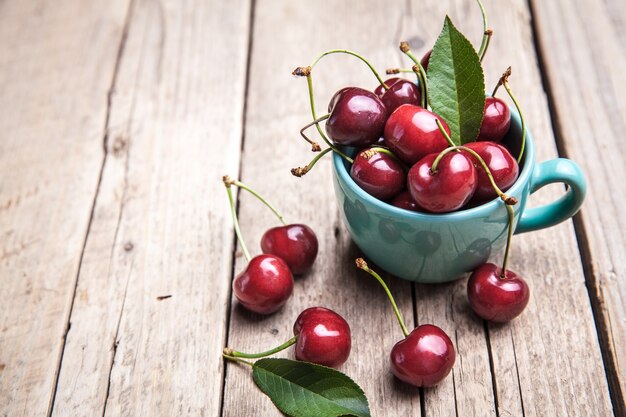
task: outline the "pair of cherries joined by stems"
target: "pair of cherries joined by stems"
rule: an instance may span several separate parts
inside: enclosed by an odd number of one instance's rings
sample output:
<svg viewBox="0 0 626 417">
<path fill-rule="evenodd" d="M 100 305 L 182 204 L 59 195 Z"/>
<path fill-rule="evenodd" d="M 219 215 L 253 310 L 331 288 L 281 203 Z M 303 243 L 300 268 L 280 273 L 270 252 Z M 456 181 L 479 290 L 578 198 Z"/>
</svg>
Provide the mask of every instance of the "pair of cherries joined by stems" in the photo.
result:
<svg viewBox="0 0 626 417">
<path fill-rule="evenodd" d="M 246 309 L 261 314 L 270 314 L 281 308 L 292 294 L 294 283 L 293 275 L 303 274 L 309 270 L 314 262 L 318 251 L 318 240 L 312 229 L 304 224 L 287 224 L 281 214 L 265 199 L 255 191 L 243 183 L 224 175 L 223 181 L 227 191 L 232 214 L 235 231 L 245 257 L 248 261 L 248 265 L 233 281 L 233 291 L 236 298 Z M 231 190 L 231 186 L 236 186 L 251 193 L 267 206 L 284 225 L 268 229 L 261 238 L 261 247 L 263 254 L 251 257 L 242 237 L 237 216 L 235 204 Z"/>
</svg>

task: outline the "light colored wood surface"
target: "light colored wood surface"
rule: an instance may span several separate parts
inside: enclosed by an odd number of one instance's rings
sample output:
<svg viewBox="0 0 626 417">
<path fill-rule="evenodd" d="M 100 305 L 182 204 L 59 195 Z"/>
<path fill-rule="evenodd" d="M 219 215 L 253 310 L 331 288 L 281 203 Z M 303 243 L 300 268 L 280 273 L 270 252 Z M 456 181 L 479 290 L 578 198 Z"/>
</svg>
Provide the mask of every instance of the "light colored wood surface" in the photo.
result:
<svg viewBox="0 0 626 417">
<path fill-rule="evenodd" d="M 46 415 L 51 404 L 82 252 L 102 164 L 104 127 L 107 111 L 107 99 L 127 8 L 126 1 L 113 1 L 98 5 L 80 1 L 53 2 L 3 2 L 0 6 L 0 345 L 0 416 Z"/>
<path fill-rule="evenodd" d="M 314 157 L 297 133 L 310 119 L 306 81 L 290 75 L 296 66 L 309 64 L 318 52 L 339 47 L 360 51 L 379 69 L 409 64 L 396 46 L 407 39 L 418 57 L 433 45 L 446 13 L 477 46 L 483 27 L 475 1 L 460 0 L 389 3 L 359 1 L 303 3 L 269 0 L 184 3 L 171 1 L 121 0 L 109 4 L 1 2 L 0 7 L 0 267 L 0 415 L 122 415 L 281 416 L 254 384 L 249 367 L 221 363 L 221 348 L 226 345 L 245 351 L 265 350 L 289 339 L 295 317 L 307 306 L 322 305 L 340 312 L 352 326 L 353 351 L 342 369 L 364 388 L 374 416 L 427 416 L 608 415 L 624 413 L 624 285 L 620 285 L 626 247 L 618 207 L 623 198 L 607 190 L 603 183 L 623 172 L 624 146 L 617 139 L 626 113 L 599 111 L 600 106 L 623 109 L 624 6 L 617 1 L 564 7 L 564 2 L 527 2 L 485 2 L 495 35 L 485 61 L 488 90 L 508 64 L 514 66 L 511 81 L 537 142 L 539 162 L 557 156 L 553 128 L 565 153 L 583 165 L 592 186 L 575 235 L 572 221 L 547 230 L 514 237 L 511 267 L 529 280 L 532 300 L 523 315 L 508 325 L 487 325 L 468 310 L 464 280 L 440 286 L 414 285 L 384 274 L 409 325 L 435 323 L 450 335 L 458 352 L 453 374 L 436 388 L 417 390 L 395 380 L 389 371 L 388 351 L 403 336 L 381 288 L 371 277 L 355 269 L 353 259 L 360 255 L 341 222 L 332 189 L 329 159 L 321 162 L 304 178 L 291 177 L 288 170 Z M 296 279 L 294 295 L 280 312 L 265 318 L 247 312 L 230 297 L 230 280 L 246 266 L 235 242 L 221 175 L 239 176 L 273 202 L 291 222 L 305 222 L 317 232 L 321 250 L 312 272 Z M 322 61 L 313 73 L 319 114 L 323 114 L 333 92 L 346 85 L 374 88 L 376 80 L 356 58 L 335 55 Z M 246 193 L 239 195 L 240 224 L 251 252 L 258 255 L 261 233 L 278 223 L 272 213 Z M 533 205 L 552 201 L 564 188 L 554 184 L 532 196 Z M 545 69 L 537 64 L 537 42 L 542 47 Z M 544 88 L 548 88 L 556 118 L 552 120 Z M 293 358 L 292 350 L 277 355 Z M 581 112 L 589 102 L 593 112 Z"/>
<path fill-rule="evenodd" d="M 626 414 L 624 399 L 626 395 L 626 272 L 626 221 L 622 212 L 626 202 L 623 183 L 626 173 L 624 158 L 626 147 L 623 137 L 626 127 L 626 41 L 625 32 L 626 4 L 620 1 L 598 2 L 533 1 L 540 44 L 555 113 L 555 126 L 559 134 L 564 153 L 578 162 L 586 172 L 589 185 L 587 201 L 579 216 L 578 231 L 583 259 L 586 264 L 588 285 L 598 317 L 598 333 L 602 342 L 607 348 L 605 363 L 610 363 L 608 377 L 614 391 L 614 403 L 621 414 Z"/>
</svg>

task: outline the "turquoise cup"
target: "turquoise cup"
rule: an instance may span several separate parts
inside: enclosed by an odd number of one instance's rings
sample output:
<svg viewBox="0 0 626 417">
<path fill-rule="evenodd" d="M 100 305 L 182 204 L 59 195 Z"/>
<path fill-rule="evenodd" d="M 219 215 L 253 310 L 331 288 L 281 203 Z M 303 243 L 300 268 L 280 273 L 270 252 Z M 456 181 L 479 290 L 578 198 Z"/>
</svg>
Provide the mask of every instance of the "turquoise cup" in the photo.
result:
<svg viewBox="0 0 626 417">
<path fill-rule="evenodd" d="M 340 212 L 353 240 L 369 260 L 389 273 L 404 279 L 421 283 L 442 283 L 460 278 L 499 251 L 505 246 L 508 229 L 508 214 L 503 202 L 499 198 L 473 208 L 446 214 L 429 214 L 413 212 L 401 209 L 370 196 L 355 183 L 350 176 L 350 166 L 339 155 L 333 154 L 334 188 Z M 571 160 L 560 158 L 536 164 L 533 135 L 527 130 L 526 147 L 518 181 L 505 193 L 516 198 L 514 223 L 515 233 L 523 233 L 553 226 L 573 216 L 580 209 L 586 193 L 586 179 L 580 167 Z M 526 208 L 529 197 L 533 192 L 550 183 L 565 183 L 569 187 L 560 198 L 549 204 L 538 207 Z M 518 113 L 511 112 L 511 127 L 503 142 L 511 150 L 513 155 L 518 155 L 521 141 L 521 123 Z"/>
</svg>

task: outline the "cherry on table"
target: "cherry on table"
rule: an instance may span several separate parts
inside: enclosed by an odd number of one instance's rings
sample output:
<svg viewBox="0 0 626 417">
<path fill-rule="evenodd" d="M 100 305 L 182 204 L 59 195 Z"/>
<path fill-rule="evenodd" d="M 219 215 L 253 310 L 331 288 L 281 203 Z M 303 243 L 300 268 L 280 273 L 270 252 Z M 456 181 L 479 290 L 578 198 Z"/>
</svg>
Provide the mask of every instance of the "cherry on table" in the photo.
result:
<svg viewBox="0 0 626 417">
<path fill-rule="evenodd" d="M 373 92 L 357 87 L 345 87 L 335 93 L 328 106 L 329 115 L 325 126 L 327 134 L 336 144 L 348 146 L 365 146 L 370 145 L 379 140 L 383 132 L 387 115 L 387 111 L 384 104 Z"/>
<path fill-rule="evenodd" d="M 351 351 L 351 334 L 349 325 L 344 318 L 332 310 L 322 307 L 312 307 L 305 310 L 299 315 L 294 324 L 293 332 L 297 339 L 295 350 L 296 359 L 331 367 L 338 367 L 346 361 Z"/>
<path fill-rule="evenodd" d="M 263 253 L 276 255 L 286 262 L 293 274 L 301 274 L 306 272 L 310 269 L 316 258 L 318 251 L 318 240 L 313 230 L 309 227 L 303 224 L 290 224 L 269 229 L 263 234 L 261 241 L 261 248 Z"/>
<path fill-rule="evenodd" d="M 500 142 L 507 133 L 509 129 L 511 120 L 510 112 L 509 108 L 504 101 L 496 97 L 487 97 L 485 103 L 483 120 L 480 128 L 479 139 L 496 142 Z"/>
<path fill-rule="evenodd" d="M 398 342 L 393 348 L 390 354 L 391 365 L 393 374 L 403 381 L 418 387 L 431 387 L 442 381 L 449 373 L 454 365 L 456 354 L 451 340 L 443 330 L 435 325 L 426 324 L 417 327 L 404 339 Z"/>
<path fill-rule="evenodd" d="M 507 322 L 518 316 L 525 308 L 529 302 L 530 292 L 528 285 L 523 278 L 511 270 L 507 270 L 502 275 L 502 268 L 490 263 L 485 263 L 476 268 L 469 278 L 467 285 L 468 298 L 470 306 L 477 315 L 484 319 L 495 322 Z"/>
<path fill-rule="evenodd" d="M 519 167 L 517 162 L 505 147 L 494 142 L 481 140 L 465 144 L 464 146 L 473 150 L 484 160 L 490 171 L 496 184 L 501 191 L 505 191 L 513 185 L 518 177 L 519 171 Z M 477 186 L 474 198 L 478 200 L 483 200 L 495 198 L 497 194 L 492 185 L 485 170 L 479 165 L 475 157 L 470 156 L 477 170 L 478 178 Z"/>
<path fill-rule="evenodd" d="M 435 121 L 439 120 L 449 135 L 450 129 L 441 117 L 430 111 L 416 105 L 406 104 L 397 108 L 388 118 L 384 130 L 385 142 L 392 152 L 405 162 L 412 165 L 429 154 L 440 152 L 448 146 L 448 142 Z"/>
<path fill-rule="evenodd" d="M 389 155 L 388 150 L 378 147 L 365 149 L 359 152 L 355 158 L 350 171 L 351 178 L 364 190 L 369 194 L 381 200 L 386 200 L 393 197 L 405 188 L 406 175 L 403 166 L 395 157 Z"/>
<path fill-rule="evenodd" d="M 284 305 L 292 293 L 294 283 L 292 274 L 288 265 L 280 258 L 274 255 L 263 254 L 256 256 L 250 260 L 245 270 L 240 273 L 233 281 L 233 292 L 238 301 L 248 310 L 261 314 L 269 314 L 278 310 Z"/>
<path fill-rule="evenodd" d="M 373 92 L 381 99 L 387 110 L 388 114 L 390 114 L 402 104 L 408 104 L 419 105 L 421 101 L 421 95 L 420 88 L 414 83 L 405 79 L 396 77 L 385 80 L 385 84 L 389 87 L 386 91 L 382 85 L 379 85 Z"/>
<path fill-rule="evenodd" d="M 477 186 L 477 173 L 472 161 L 462 152 L 448 152 L 438 160 L 438 164 L 433 166 L 440 154 L 430 154 L 423 158 L 409 170 L 407 181 L 409 191 L 418 205 L 424 209 L 436 213 L 443 213 L 453 211 L 461 208 L 470 200 Z"/>
</svg>

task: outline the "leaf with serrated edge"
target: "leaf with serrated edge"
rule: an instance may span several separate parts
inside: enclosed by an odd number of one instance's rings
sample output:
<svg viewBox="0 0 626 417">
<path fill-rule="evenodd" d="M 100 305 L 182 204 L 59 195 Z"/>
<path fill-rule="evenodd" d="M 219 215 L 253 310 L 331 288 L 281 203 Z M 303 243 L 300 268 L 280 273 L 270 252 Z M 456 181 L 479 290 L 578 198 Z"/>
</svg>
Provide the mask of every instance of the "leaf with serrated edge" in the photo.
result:
<svg viewBox="0 0 626 417">
<path fill-rule="evenodd" d="M 253 379 L 256 384 L 272 401 L 281 411 L 293 417 L 334 417 L 345 416 L 370 417 L 368 402 L 361 388 L 349 377 L 334 369 L 310 363 L 283 359 L 259 359 L 253 366 Z"/>
<path fill-rule="evenodd" d="M 428 69 L 429 99 L 432 111 L 440 115 L 446 122 L 450 128 L 452 141 L 457 145 L 473 141 L 477 138 L 482 121 L 485 102 L 485 87 L 484 76 L 479 57 L 474 48 L 467 38 L 455 28 L 448 16 L 446 16 L 443 28 L 433 48 Z"/>
</svg>

